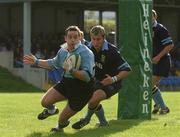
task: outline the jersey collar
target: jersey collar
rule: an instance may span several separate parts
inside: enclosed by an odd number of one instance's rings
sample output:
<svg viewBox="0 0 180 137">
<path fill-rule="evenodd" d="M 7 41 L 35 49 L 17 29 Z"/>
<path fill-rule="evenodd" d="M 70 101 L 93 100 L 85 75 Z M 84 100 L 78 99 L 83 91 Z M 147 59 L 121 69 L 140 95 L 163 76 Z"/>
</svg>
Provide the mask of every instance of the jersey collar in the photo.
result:
<svg viewBox="0 0 180 137">
<path fill-rule="evenodd" d="M 102 51 L 110 49 L 108 47 L 108 43 L 105 39 L 104 41 L 104 45 L 103 43 Z"/>
<path fill-rule="evenodd" d="M 75 45 L 75 48 L 71 51 L 76 51 L 74 50 L 78 49 L 78 46 L 79 48 L 81 44 L 80 40 L 79 43 Z M 64 43 L 61 47 L 67 50 L 68 47 L 66 46 L 68 46 L 67 43 Z"/>
<path fill-rule="evenodd" d="M 107 40 L 104 40 L 104 42 L 101 50 L 104 51 L 104 50 L 108 50 L 109 49 Z M 93 46 L 91 41 L 88 46 L 90 48 L 94 47 Z"/>
</svg>

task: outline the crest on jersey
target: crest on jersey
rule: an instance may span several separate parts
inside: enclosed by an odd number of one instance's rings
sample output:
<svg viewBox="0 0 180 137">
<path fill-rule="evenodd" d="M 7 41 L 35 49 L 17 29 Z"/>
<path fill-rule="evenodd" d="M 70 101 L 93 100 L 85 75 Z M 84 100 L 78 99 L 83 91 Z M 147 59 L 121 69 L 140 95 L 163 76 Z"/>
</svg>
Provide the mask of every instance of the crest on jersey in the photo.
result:
<svg viewBox="0 0 180 137">
<path fill-rule="evenodd" d="M 104 63 L 105 61 L 105 57 L 106 59 L 105 55 L 102 54 L 101 57 L 101 62 Z"/>
</svg>

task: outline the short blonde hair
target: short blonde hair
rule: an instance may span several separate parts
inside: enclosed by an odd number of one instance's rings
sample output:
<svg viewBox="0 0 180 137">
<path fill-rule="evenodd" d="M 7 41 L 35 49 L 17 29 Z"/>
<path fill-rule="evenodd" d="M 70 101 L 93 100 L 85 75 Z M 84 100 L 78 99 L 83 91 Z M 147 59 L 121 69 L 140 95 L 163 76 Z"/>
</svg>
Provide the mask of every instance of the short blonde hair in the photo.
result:
<svg viewBox="0 0 180 137">
<path fill-rule="evenodd" d="M 96 25 L 95 27 L 94 25 L 90 31 L 90 35 L 96 35 L 94 36 L 100 35 L 104 37 L 106 34 L 104 27 L 100 25 Z"/>
</svg>

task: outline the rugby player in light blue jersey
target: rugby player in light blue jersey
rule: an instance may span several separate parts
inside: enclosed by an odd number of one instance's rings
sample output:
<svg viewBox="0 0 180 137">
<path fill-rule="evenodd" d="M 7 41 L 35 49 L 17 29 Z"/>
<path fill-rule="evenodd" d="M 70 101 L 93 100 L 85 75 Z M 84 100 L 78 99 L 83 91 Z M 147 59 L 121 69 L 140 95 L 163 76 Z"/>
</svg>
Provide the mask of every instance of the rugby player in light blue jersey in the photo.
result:
<svg viewBox="0 0 180 137">
<path fill-rule="evenodd" d="M 93 85 L 94 69 L 95 65 L 94 60 L 94 56 L 91 50 L 84 45 L 80 42 L 80 29 L 76 26 L 69 26 L 65 31 L 65 38 L 66 44 L 64 44 L 57 54 L 53 59 L 44 60 L 40 59 L 38 59 L 33 55 L 25 55 L 23 59 L 23 60 L 25 64 L 34 65 L 45 68 L 63 68 L 65 72 L 64 73 L 63 79 L 57 84 L 49 89 L 43 97 L 41 103 L 42 105 L 45 109 L 38 115 L 38 119 L 41 120 L 45 119 L 48 117 L 59 113 L 59 110 L 55 107 L 55 103 L 60 102 L 58 101 L 68 100 L 67 104 L 64 109 L 63 107 L 61 114 L 60 112 L 59 117 L 58 123 L 56 127 L 51 129 L 51 131 L 55 132 L 56 131 L 60 131 L 65 127 L 69 125 L 69 119 L 79 111 L 87 104 L 93 93 Z M 70 54 L 79 54 L 81 57 L 81 62 L 80 67 L 77 71 L 76 69 L 71 67 L 71 62 L 67 61 L 68 56 L 72 55 Z"/>
</svg>

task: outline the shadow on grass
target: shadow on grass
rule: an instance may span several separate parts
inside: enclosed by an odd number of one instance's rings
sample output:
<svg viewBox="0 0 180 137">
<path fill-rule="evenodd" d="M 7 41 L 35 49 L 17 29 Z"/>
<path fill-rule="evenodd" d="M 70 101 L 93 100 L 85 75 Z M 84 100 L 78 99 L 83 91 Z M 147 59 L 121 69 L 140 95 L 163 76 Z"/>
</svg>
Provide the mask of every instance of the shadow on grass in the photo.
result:
<svg viewBox="0 0 180 137">
<path fill-rule="evenodd" d="M 36 132 L 32 133 L 26 136 L 27 137 L 108 137 L 109 135 L 122 132 L 131 128 L 138 125 L 140 123 L 144 121 L 142 120 L 113 120 L 109 121 L 109 127 L 93 128 L 87 129 L 83 129 L 75 131 L 75 130 L 71 133 L 66 132 L 52 133 L 54 134 L 47 133 L 47 134 L 43 132 L 44 133 Z"/>
</svg>

